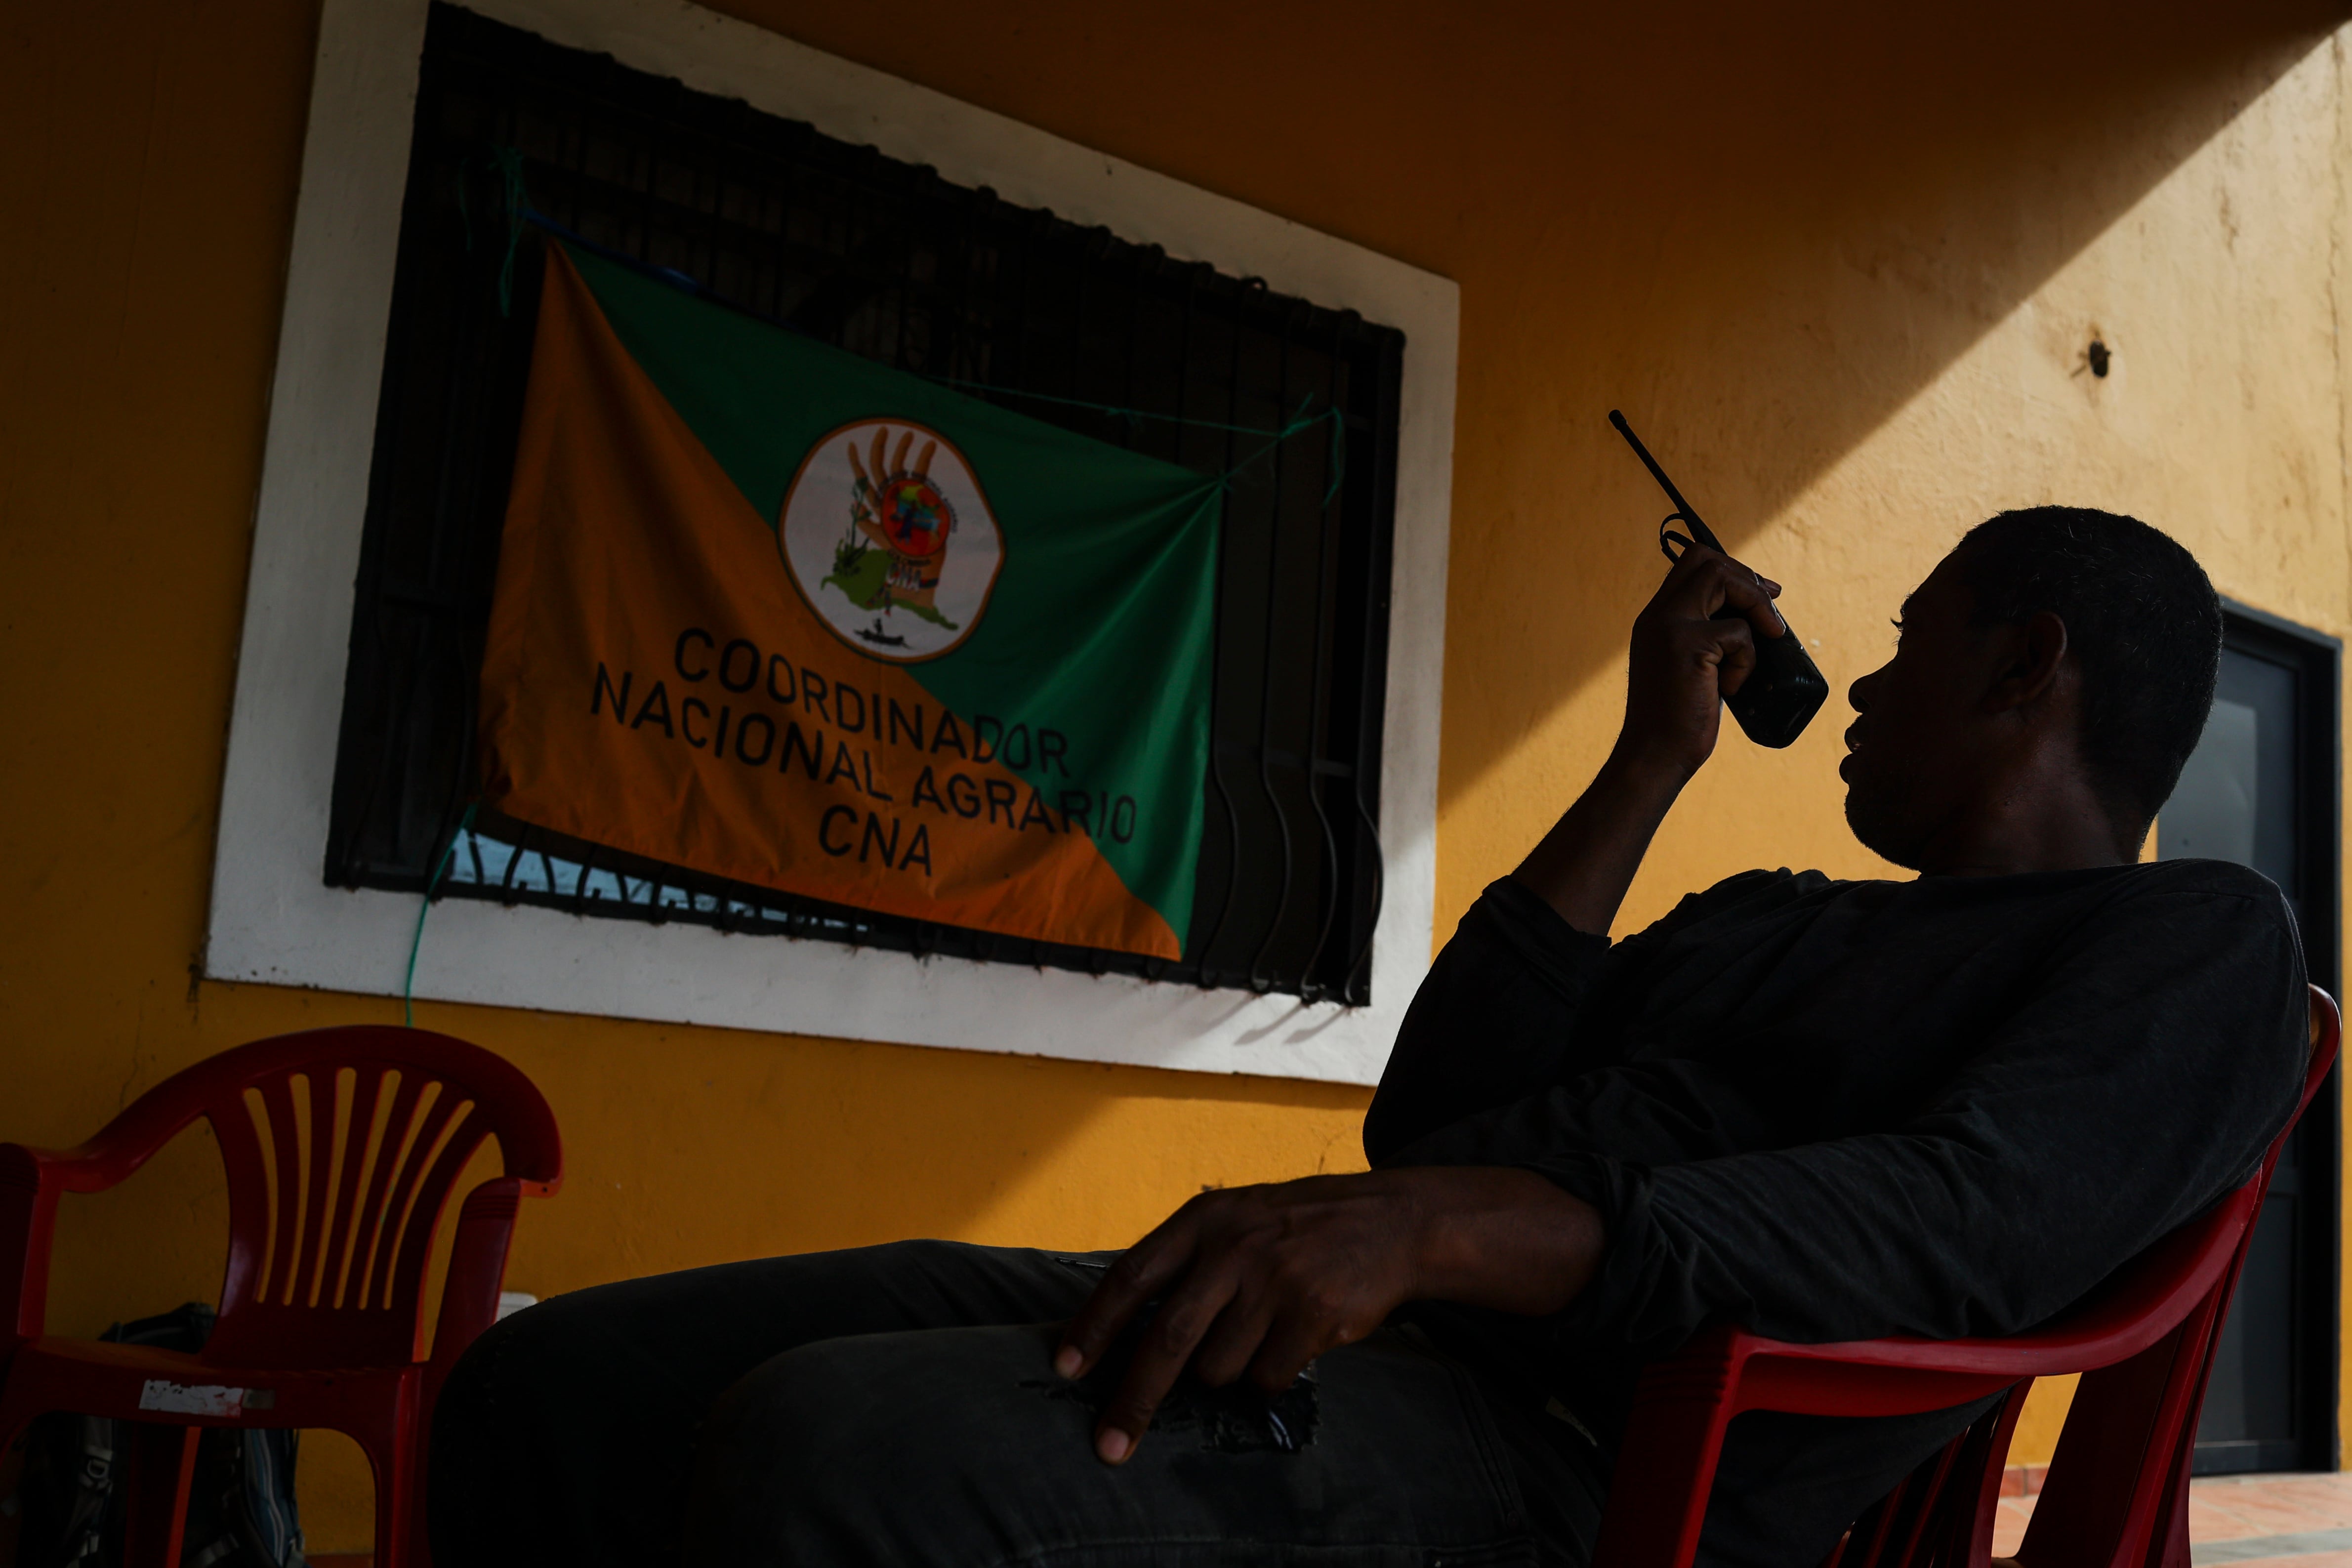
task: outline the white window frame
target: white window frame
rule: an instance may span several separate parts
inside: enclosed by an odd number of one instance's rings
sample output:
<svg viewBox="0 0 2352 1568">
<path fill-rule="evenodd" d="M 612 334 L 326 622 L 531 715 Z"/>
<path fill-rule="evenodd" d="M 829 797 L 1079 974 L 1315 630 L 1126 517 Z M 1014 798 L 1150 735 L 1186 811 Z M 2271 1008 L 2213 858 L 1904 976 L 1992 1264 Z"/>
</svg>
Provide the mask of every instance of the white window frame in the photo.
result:
<svg viewBox="0 0 2352 1568">
<path fill-rule="evenodd" d="M 1458 320 L 1457 285 L 1371 251 L 679 0 L 466 0 L 479 14 L 774 113 L 1058 214 L 1404 331 L 1381 797 L 1386 891 L 1372 951 L 1372 1003 L 1361 1007 L 868 949 L 449 898 L 434 906 L 415 973 L 415 995 L 436 1000 L 824 1037 L 1359 1083 L 1373 1083 L 1432 951 L 1435 816 Z M 376 412 L 427 7 L 425 0 L 325 0 L 269 418 L 227 759 L 205 968 L 208 978 L 401 995 L 418 897 L 324 884 L 325 845 Z"/>
</svg>

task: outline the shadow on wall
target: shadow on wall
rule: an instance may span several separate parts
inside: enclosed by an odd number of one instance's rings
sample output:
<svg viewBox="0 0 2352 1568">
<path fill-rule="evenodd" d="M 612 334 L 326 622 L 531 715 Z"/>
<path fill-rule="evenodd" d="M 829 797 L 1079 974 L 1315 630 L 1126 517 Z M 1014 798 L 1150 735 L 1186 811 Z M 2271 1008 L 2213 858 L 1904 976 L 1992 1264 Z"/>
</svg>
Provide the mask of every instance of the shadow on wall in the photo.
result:
<svg viewBox="0 0 2352 1568">
<path fill-rule="evenodd" d="M 930 0 L 887 0 L 850 12 L 805 0 L 714 0 L 723 10 L 1454 278 L 1464 300 L 1445 687 L 1480 694 L 1446 709 L 1441 811 L 1464 804 L 1622 651 L 1626 622 L 1662 569 L 1645 530 L 1666 509 L 1601 416 L 1625 408 L 1735 549 L 1885 424 L 2313 50 L 2352 10 L 2341 1 L 1994 0 L 1969 7 L 1909 7 L 1862 0 L 1755 8 L 1705 0 L 1642 5 L 1249 5 L 1234 0 L 1107 14 L 1082 0 L 1040 0 L 1006 14 Z M 1997 468 L 2004 445 L 2029 435 L 2030 401 L 2010 390 L 2001 407 L 1980 399 L 1927 456 Z M 1932 496 L 1902 531 L 1953 539 L 1970 521 L 1945 496 Z M 1500 870 L 1506 847 L 1450 826 L 1446 858 Z M 2182 295 L 2211 280 L 2163 260 L 2148 268 Z M 1509 830 L 1540 830 L 1550 805 Z"/>
<path fill-rule="evenodd" d="M 925 0 L 845 11 L 803 0 L 719 0 L 724 9 L 1441 272 L 1462 285 L 1463 331 L 1448 650 L 1448 689 L 1485 694 L 1448 710 L 1444 801 L 1464 795 L 1621 649 L 1624 620 L 1654 584 L 1655 554 L 1588 542 L 1640 530 L 1665 510 L 1601 418 L 1622 405 L 1735 546 L 1913 397 L 2322 40 L 2348 7 L 2304 0 L 2137 5 L 2008 0 L 1955 9 L 1843 0 L 1797 6 L 1740 6 L 1695 0 L 1641 5 L 1211 5 L 1125 10 L 1115 26 L 1084 0 L 1023 5 L 1019 17 Z M 885 46 L 925 38 L 915 56 Z"/>
<path fill-rule="evenodd" d="M 1525 254 L 1545 262 L 1492 280 L 1464 274 L 1464 365 L 1449 626 L 1449 689 L 1509 692 L 1512 701 L 1451 705 L 1443 797 L 1451 804 L 1511 755 L 1535 723 L 1622 655 L 1625 624 L 1663 570 L 1646 529 L 1668 509 L 1600 416 L 1622 405 L 1735 549 L 1961 356 L 2318 44 L 2344 7 L 2002 5 L 1939 13 L 1893 6 L 1821 6 L 1794 25 L 1780 8 L 1727 8 L 1702 26 L 1691 5 L 1630 19 L 1615 39 L 1526 38 L 1518 57 L 1562 63 L 1562 98 L 1525 177 Z M 2022 398 L 1949 437 L 1969 447 L 2021 439 Z M 1880 522 L 1886 531 L 1937 531 L 1929 563 L 1975 516 L 1932 516 Z M 1561 614 L 1559 597 L 1526 590 L 1538 582 L 1579 583 L 1578 598 L 1616 613 Z M 1539 384 L 1490 368 L 1515 359 L 1544 367 Z M 1612 73 L 1586 68 L 1614 56 L 1646 63 Z M 1837 697 L 1858 668 L 1832 672 Z"/>
</svg>

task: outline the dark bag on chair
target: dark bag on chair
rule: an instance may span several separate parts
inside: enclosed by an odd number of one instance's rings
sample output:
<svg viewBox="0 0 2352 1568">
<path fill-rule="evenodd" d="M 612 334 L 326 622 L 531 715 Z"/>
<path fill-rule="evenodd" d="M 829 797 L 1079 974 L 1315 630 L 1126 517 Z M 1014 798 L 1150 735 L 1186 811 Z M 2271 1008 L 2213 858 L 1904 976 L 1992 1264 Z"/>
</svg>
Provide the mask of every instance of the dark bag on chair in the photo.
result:
<svg viewBox="0 0 2352 1568">
<path fill-rule="evenodd" d="M 27 1432 L 23 1471 L 16 1500 L 20 1509 L 16 1562 L 20 1568 L 118 1568 L 122 1562 L 127 1499 L 121 1488 L 123 1424 L 109 1419 L 59 1413 L 37 1419 Z M 182 1568 L 305 1568 L 293 1484 L 298 1432 L 207 1427 L 201 1435 L 184 1541 Z M 215 1319 L 213 1308 L 193 1302 L 168 1314 L 112 1325 L 101 1339 L 194 1352 L 202 1349 Z"/>
</svg>

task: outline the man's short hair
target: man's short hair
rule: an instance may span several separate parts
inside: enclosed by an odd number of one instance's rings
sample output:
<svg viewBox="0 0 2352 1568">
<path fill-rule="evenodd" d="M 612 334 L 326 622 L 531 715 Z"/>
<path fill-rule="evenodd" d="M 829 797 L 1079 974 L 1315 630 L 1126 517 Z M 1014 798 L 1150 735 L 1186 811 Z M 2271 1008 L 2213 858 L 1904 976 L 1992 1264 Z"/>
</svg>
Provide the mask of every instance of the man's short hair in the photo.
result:
<svg viewBox="0 0 2352 1568">
<path fill-rule="evenodd" d="M 2220 601 L 2204 570 L 2188 550 L 2159 530 L 2129 517 L 2086 508 L 2043 506 L 2001 513 L 1970 530 L 1955 551 L 1963 580 L 1974 594 L 1978 624 L 2019 622 L 2047 609 L 2061 617 L 2081 669 L 2083 751 L 2095 784 L 2120 827 L 2142 831 L 2170 795 L 2207 722 L 2216 687 L 2222 630 Z"/>
</svg>

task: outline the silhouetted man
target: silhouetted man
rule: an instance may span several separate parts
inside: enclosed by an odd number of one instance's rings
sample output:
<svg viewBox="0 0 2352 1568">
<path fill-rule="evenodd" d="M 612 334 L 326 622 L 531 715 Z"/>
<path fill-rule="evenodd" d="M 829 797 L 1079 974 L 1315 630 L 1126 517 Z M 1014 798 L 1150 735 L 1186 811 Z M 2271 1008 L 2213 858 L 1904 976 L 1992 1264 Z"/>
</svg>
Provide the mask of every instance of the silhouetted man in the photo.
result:
<svg viewBox="0 0 2352 1568">
<path fill-rule="evenodd" d="M 2136 862 L 2210 707 L 2220 647 L 2219 602 L 2189 552 L 2144 523 L 2092 510 L 2037 508 L 1979 526 L 1906 602 L 1896 657 L 1853 687 L 1846 816 L 1858 838 L 1917 879 L 1851 883 L 1780 870 L 1732 877 L 1613 947 L 1604 936 L 1657 826 L 1717 742 L 1721 707 L 1780 624 L 1771 584 L 1712 552 L 1689 551 L 1634 624 L 1625 726 L 1597 777 L 1522 865 L 1475 903 L 1415 998 L 1364 1129 L 1372 1172 L 1203 1194 L 1124 1254 L 1071 1255 L 921 1243 L 718 1268 L 581 1291 L 518 1314 L 468 1352 L 436 1421 L 433 1534 L 445 1563 L 1024 1564 L 1584 1563 L 1637 1370 L 1717 1320 L 1793 1340 L 2009 1333 L 2042 1321 L 2248 1175 L 2291 1109 L 2304 1054 L 2304 964 L 2279 891 L 2252 870 L 2214 861 Z M 1707 1521 L 1702 1562 L 1811 1566 L 1854 1516 L 1983 1406 L 1869 1423 L 1758 1415 L 1734 1424 Z"/>
</svg>

